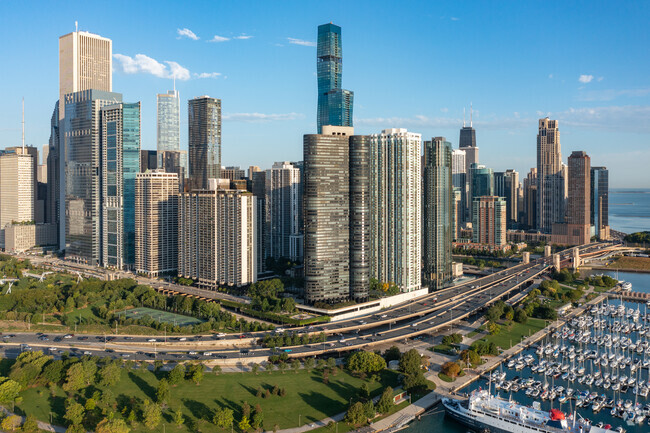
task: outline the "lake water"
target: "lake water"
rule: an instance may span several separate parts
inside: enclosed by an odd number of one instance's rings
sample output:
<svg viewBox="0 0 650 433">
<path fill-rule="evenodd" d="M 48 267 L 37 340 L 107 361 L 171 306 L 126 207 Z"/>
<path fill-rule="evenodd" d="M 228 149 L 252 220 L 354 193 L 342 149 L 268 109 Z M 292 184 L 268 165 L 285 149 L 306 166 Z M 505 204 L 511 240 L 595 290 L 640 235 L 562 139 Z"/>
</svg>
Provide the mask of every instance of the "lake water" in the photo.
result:
<svg viewBox="0 0 650 433">
<path fill-rule="evenodd" d="M 650 293 L 650 273 L 618 272 L 618 278 L 618 279 L 632 283 L 632 291 Z M 613 278 L 617 278 L 617 273 L 615 271 L 595 270 L 585 270 L 581 272 L 581 276 L 590 276 L 602 274 L 608 275 Z"/>
<path fill-rule="evenodd" d="M 613 229 L 627 233 L 650 230 L 650 189 L 611 189 L 609 192 L 609 224 Z"/>
</svg>

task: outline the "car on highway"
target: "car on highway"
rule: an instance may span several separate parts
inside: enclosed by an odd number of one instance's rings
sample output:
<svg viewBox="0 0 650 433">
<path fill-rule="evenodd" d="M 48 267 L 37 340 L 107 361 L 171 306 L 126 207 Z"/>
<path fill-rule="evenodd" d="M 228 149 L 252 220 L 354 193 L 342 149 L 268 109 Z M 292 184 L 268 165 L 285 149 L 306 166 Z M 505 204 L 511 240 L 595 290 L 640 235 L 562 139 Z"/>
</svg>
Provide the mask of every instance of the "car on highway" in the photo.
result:
<svg viewBox="0 0 650 433">
<path fill-rule="evenodd" d="M 68 339 L 74 338 L 72 337 L 75 335 L 71 334 L 67 334 L 63 336 L 63 338 Z"/>
<path fill-rule="evenodd" d="M 285 354 L 286 353 L 288 353 L 292 352 L 292 349 L 284 349 Z"/>
<path fill-rule="evenodd" d="M 187 338 L 185 337 L 184 337 L 177 338 L 179 339 L 177 340 L 182 342 L 187 341 Z"/>
<path fill-rule="evenodd" d="M 82 353 L 85 355 L 92 355 L 92 352 L 87 350 Z"/>
<path fill-rule="evenodd" d="M 187 353 L 190 355 L 197 355 L 197 352 L 195 351 L 191 351 Z"/>
<path fill-rule="evenodd" d="M 146 341 L 150 342 L 156 342 L 158 341 L 154 338 L 151 338 Z"/>
</svg>

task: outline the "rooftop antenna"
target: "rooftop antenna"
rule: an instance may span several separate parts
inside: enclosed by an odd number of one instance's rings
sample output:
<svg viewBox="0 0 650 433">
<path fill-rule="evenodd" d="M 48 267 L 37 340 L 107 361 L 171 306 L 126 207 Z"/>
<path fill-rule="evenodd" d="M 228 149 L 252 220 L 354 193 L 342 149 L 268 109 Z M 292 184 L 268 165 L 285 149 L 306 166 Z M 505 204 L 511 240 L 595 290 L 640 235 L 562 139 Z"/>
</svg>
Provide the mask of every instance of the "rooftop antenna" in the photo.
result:
<svg viewBox="0 0 650 433">
<path fill-rule="evenodd" d="M 471 102 L 470 105 L 470 129 L 473 125 L 471 124 L 473 123 L 472 119 L 473 115 L 473 107 Z"/>
<path fill-rule="evenodd" d="M 75 32 L 78 32 L 78 23 L 79 22 L 75 21 Z"/>
<path fill-rule="evenodd" d="M 24 96 L 22 99 L 22 147 L 23 155 L 25 152 L 25 129 L 24 110 Z"/>
<path fill-rule="evenodd" d="M 173 75 L 173 88 L 174 92 L 176 91 L 175 84 L 175 72 Z"/>
<path fill-rule="evenodd" d="M 467 127 L 466 126 L 466 122 L 465 118 L 466 114 L 466 110 L 464 106 L 463 111 L 463 128 Z"/>
</svg>

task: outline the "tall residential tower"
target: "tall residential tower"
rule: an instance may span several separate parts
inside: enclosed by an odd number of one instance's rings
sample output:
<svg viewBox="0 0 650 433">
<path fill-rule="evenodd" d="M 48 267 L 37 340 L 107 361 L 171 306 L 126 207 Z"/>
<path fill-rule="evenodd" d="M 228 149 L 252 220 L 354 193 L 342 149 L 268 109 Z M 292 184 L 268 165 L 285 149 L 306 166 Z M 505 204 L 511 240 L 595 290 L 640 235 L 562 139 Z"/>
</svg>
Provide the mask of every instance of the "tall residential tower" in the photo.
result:
<svg viewBox="0 0 650 433">
<path fill-rule="evenodd" d="M 563 222 L 564 216 L 564 207 L 565 187 L 562 172 L 562 163 L 560 139 L 560 134 L 557 120 L 551 120 L 547 117 L 539 120 L 539 129 L 537 137 L 537 163 L 538 195 L 537 228 L 544 232 L 551 233 L 552 223 Z"/>
<path fill-rule="evenodd" d="M 317 110 L 317 125 L 318 133 L 322 134 L 322 126 L 327 125 L 353 127 L 352 115 L 353 109 L 353 92 L 342 88 L 342 50 L 341 27 L 330 23 L 318 26 L 317 56 L 318 105 Z"/>
<path fill-rule="evenodd" d="M 178 91 L 174 89 L 162 94 L 157 94 L 157 137 L 158 167 L 163 167 L 162 152 L 167 151 L 180 151 L 180 100 Z"/>
<path fill-rule="evenodd" d="M 189 151 L 189 173 L 191 188 L 196 189 L 208 189 L 208 179 L 219 178 L 221 169 L 221 100 L 207 96 L 201 96 L 188 101 L 188 119 L 189 137 L 188 141 Z"/>
</svg>

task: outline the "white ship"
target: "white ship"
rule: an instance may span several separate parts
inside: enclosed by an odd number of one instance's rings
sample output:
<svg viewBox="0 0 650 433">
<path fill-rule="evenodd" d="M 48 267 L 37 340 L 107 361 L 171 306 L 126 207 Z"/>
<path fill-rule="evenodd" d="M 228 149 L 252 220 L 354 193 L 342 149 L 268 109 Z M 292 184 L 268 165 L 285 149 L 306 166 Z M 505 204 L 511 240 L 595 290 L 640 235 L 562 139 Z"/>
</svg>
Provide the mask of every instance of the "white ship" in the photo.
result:
<svg viewBox="0 0 650 433">
<path fill-rule="evenodd" d="M 623 281 L 619 281 L 621 288 L 622 291 L 631 291 L 632 289 L 632 284 L 629 282 Z"/>
<path fill-rule="evenodd" d="M 567 419 L 564 413 L 557 409 L 546 411 L 541 410 L 538 405 L 534 408 L 526 406 L 491 395 L 488 391 L 480 389 L 472 392 L 469 398 L 465 400 L 442 399 L 442 402 L 448 415 L 452 418 L 478 432 L 488 431 L 492 433 L 618 433 L 625 432 L 621 427 L 614 429 L 609 425 L 599 427 L 590 425 L 586 420 Z"/>
</svg>

